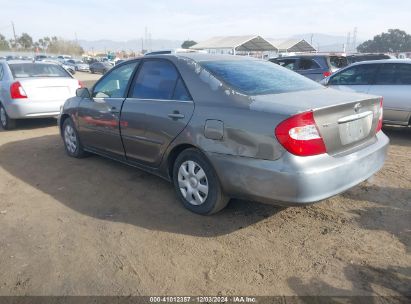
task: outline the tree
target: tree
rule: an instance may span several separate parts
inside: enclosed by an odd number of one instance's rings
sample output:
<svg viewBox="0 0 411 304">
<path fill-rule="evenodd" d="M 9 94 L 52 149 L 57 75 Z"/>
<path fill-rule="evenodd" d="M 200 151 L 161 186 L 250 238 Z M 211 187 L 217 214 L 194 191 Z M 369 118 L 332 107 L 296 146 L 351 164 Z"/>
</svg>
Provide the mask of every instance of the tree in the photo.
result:
<svg viewBox="0 0 411 304">
<path fill-rule="evenodd" d="M 387 33 L 383 33 L 376 36 L 371 40 L 366 41 L 357 47 L 357 51 L 361 53 L 371 52 L 387 52 L 394 53 L 403 52 L 407 52 L 411 51 L 411 36 L 404 31 L 397 29 L 389 29 Z"/>
<path fill-rule="evenodd" d="M 4 35 L 0 34 L 0 50 L 9 50 L 10 48 L 9 43 L 6 39 Z"/>
<path fill-rule="evenodd" d="M 17 40 L 18 44 L 20 44 L 23 49 L 30 49 L 33 45 L 33 40 L 31 36 L 30 36 L 26 33 L 22 33 L 22 34 Z"/>
<path fill-rule="evenodd" d="M 188 49 L 192 46 L 197 44 L 198 43 L 192 40 L 187 40 L 183 42 L 181 46 L 184 49 Z"/>
</svg>

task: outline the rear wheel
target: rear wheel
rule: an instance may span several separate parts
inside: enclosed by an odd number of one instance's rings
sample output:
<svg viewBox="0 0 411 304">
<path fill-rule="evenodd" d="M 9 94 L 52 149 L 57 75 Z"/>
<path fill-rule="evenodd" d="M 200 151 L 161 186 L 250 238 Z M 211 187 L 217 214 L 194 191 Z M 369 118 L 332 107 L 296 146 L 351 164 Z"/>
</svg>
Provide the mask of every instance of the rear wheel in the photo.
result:
<svg viewBox="0 0 411 304">
<path fill-rule="evenodd" d="M 0 122 L 3 129 L 8 130 L 14 129 L 16 125 L 16 120 L 10 118 L 7 113 L 3 105 L 1 103 L 0 106 Z"/>
<path fill-rule="evenodd" d="M 210 163 L 202 153 L 196 149 L 186 149 L 177 158 L 174 164 L 173 171 L 173 182 L 177 195 L 185 207 L 191 211 L 198 214 L 209 215 L 217 212 L 224 208 L 228 203 L 228 199 L 224 194 L 217 176 Z"/>
<path fill-rule="evenodd" d="M 68 118 L 64 121 L 63 126 L 63 137 L 65 148 L 66 151 L 69 156 L 77 158 L 81 158 L 85 156 L 86 154 L 80 141 L 77 130 L 75 129 L 74 124 L 70 117 Z"/>
</svg>

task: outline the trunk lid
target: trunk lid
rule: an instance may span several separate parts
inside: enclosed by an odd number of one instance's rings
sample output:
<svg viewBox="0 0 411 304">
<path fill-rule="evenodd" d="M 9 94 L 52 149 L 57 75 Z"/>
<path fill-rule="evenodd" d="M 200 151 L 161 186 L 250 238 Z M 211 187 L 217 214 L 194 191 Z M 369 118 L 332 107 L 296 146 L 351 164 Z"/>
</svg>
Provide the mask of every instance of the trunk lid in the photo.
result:
<svg viewBox="0 0 411 304">
<path fill-rule="evenodd" d="M 320 89 L 318 90 L 306 91 L 278 94 L 255 96 L 250 106 L 251 109 L 265 111 L 283 115 L 287 117 L 295 114 L 312 110 L 314 118 L 320 134 L 324 141 L 328 154 L 332 155 L 345 154 L 364 146 L 371 144 L 375 141 L 375 135 L 380 112 L 380 103 L 381 97 L 363 94 L 343 92 L 332 89 Z"/>
<path fill-rule="evenodd" d="M 65 100 L 71 97 L 75 96 L 75 92 L 79 85 L 77 80 L 72 78 L 45 77 L 43 78 L 32 78 L 18 79 L 18 80 L 26 93 L 30 101 L 48 101 Z"/>
</svg>

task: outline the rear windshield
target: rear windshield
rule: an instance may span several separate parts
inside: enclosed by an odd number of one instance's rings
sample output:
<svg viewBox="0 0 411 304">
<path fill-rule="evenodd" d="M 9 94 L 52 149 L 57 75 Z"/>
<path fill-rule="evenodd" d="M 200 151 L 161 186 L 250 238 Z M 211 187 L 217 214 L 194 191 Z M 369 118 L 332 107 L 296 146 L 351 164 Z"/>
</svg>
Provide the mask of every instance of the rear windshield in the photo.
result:
<svg viewBox="0 0 411 304">
<path fill-rule="evenodd" d="M 40 77 L 71 77 L 69 73 L 65 71 L 62 67 L 53 64 L 25 63 L 18 63 L 14 64 L 9 65 L 14 78 L 19 78 Z"/>
<path fill-rule="evenodd" d="M 202 66 L 217 78 L 225 83 L 232 88 L 248 95 L 253 95 L 274 94 L 298 91 L 307 90 L 312 90 L 322 88 L 321 85 L 307 78 L 280 66 L 267 61 L 241 60 L 233 60 L 231 61 L 211 61 L 199 62 Z"/>
<path fill-rule="evenodd" d="M 348 64 L 347 58 L 343 56 L 331 56 L 329 57 L 330 63 L 332 68 L 336 68 L 339 69 L 347 66 Z"/>
</svg>

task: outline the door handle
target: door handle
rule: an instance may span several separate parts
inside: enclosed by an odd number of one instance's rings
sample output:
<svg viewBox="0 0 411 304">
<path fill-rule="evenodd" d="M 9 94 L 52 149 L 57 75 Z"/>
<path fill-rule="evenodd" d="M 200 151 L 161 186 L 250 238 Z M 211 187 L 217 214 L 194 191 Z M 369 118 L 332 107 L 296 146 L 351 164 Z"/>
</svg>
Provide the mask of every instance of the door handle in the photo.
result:
<svg viewBox="0 0 411 304">
<path fill-rule="evenodd" d="M 169 113 L 168 116 L 169 117 L 173 119 L 182 119 L 186 116 L 185 115 L 178 112 L 179 111 L 174 111 L 173 113 Z"/>
<path fill-rule="evenodd" d="M 119 113 L 119 112 L 115 106 L 114 106 L 110 108 L 109 112 L 114 114 Z"/>
</svg>

